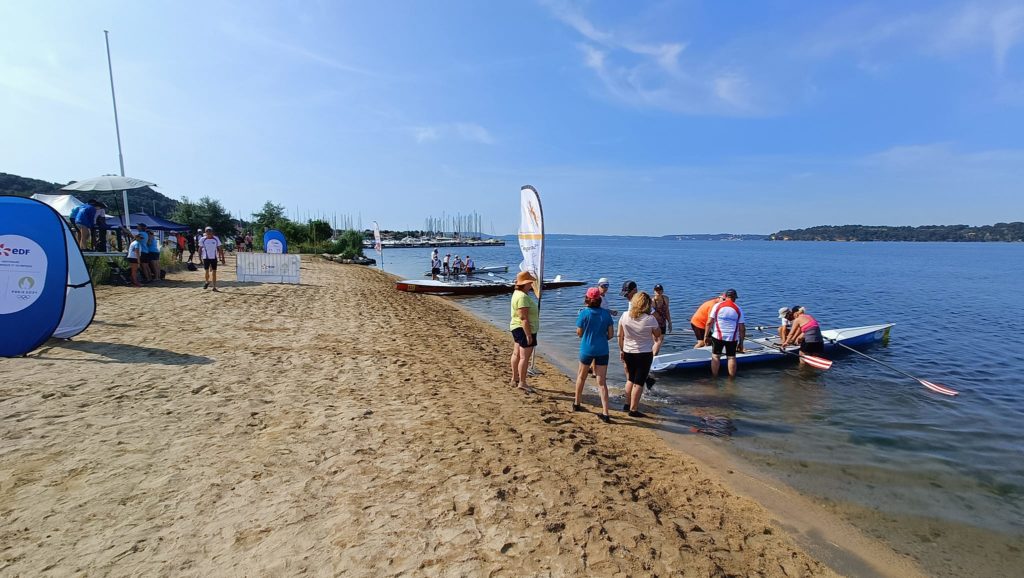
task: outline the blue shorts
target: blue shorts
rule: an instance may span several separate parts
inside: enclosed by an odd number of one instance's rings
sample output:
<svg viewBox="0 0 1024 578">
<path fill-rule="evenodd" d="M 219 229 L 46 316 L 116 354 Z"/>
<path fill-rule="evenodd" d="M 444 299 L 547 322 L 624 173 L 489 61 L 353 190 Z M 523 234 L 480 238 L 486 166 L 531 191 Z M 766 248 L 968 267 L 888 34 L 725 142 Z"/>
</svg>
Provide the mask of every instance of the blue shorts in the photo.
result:
<svg viewBox="0 0 1024 578">
<path fill-rule="evenodd" d="M 607 366 L 609 361 L 609 355 L 601 355 L 597 356 L 587 355 L 581 353 L 579 357 L 579 361 L 584 365 L 589 365 L 593 363 L 599 366 Z"/>
</svg>

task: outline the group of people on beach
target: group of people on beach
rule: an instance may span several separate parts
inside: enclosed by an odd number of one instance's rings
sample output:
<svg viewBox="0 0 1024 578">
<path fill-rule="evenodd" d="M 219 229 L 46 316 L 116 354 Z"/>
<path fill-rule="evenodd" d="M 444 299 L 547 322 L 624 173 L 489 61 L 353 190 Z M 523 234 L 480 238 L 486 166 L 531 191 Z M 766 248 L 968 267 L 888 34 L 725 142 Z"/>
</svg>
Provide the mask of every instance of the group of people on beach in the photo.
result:
<svg viewBox="0 0 1024 578">
<path fill-rule="evenodd" d="M 446 253 L 443 259 L 440 258 L 439 252 L 436 248 L 432 251 L 431 258 L 431 263 L 430 267 L 432 279 L 437 281 L 439 274 L 447 277 L 454 275 L 471 275 L 476 269 L 475 262 L 467 254 L 464 261 L 456 254 L 453 259 L 451 253 Z"/>
<path fill-rule="evenodd" d="M 170 234 L 166 243 L 172 247 L 172 257 L 181 262 L 184 246 L 189 250 L 188 262 L 191 266 L 197 248 L 200 260 L 204 267 L 205 277 L 204 290 L 213 285 L 213 291 L 217 291 L 217 269 L 218 259 L 221 264 L 226 264 L 223 245 L 211 227 L 207 226 L 195 236 L 187 238 L 185 233 Z M 136 227 L 137 232 L 130 235 L 132 240 L 126 252 L 126 258 L 129 264 L 131 281 L 134 287 L 141 287 L 143 283 L 149 283 L 164 278 L 159 265 L 161 250 L 156 234 L 148 229 L 145 223 L 139 223 Z"/>
<path fill-rule="evenodd" d="M 609 341 L 616 338 L 626 377 L 624 413 L 636 418 L 647 417 L 638 409 L 643 389 L 653 387 L 656 381 L 650 374 L 653 361 L 663 345 L 665 336 L 673 330 L 670 303 L 661 284 L 654 285 L 653 295 L 639 290 L 635 281 L 629 279 L 623 283 L 620 293 L 629 303 L 616 328 L 613 320 L 620 312 L 609 307 L 609 279 L 601 278 L 596 286 L 586 289 L 583 308 L 577 317 L 576 334 L 580 339 L 579 355 L 573 411 L 582 411 L 582 395 L 588 375 L 596 375 L 602 412 L 598 417 L 606 423 L 610 422 L 607 371 L 610 354 Z M 728 289 L 701 304 L 691 318 L 691 328 L 697 341 L 695 348 L 711 346 L 711 373 L 717 377 L 721 367 L 721 355 L 725 355 L 728 374 L 734 378 L 737 369 L 736 354 L 744 352 L 743 343 L 746 337 L 746 321 L 735 289 Z M 529 293 L 537 280 L 530 272 L 522 272 L 517 275 L 511 303 L 510 329 L 513 339 L 510 385 L 531 394 L 533 390 L 527 383 L 529 363 L 537 343 L 539 328 L 539 304 Z M 779 341 L 782 348 L 799 343 L 802 352 L 810 354 L 820 353 L 824 346 L 818 322 L 800 306 L 779 309 Z"/>
</svg>

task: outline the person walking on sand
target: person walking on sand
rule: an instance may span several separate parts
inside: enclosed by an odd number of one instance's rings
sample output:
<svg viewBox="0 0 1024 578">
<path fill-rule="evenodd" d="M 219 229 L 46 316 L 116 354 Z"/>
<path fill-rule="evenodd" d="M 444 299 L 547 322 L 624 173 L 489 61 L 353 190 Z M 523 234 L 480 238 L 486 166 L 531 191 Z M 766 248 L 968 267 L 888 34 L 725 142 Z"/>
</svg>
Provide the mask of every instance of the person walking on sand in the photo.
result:
<svg viewBox="0 0 1024 578">
<path fill-rule="evenodd" d="M 598 379 L 598 389 L 603 412 L 598 417 L 606 423 L 610 423 L 608 392 L 606 380 L 609 357 L 608 341 L 612 338 L 614 323 L 608 311 L 600 307 L 601 297 L 600 290 L 596 287 L 592 287 L 587 290 L 584 302 L 586 307 L 579 313 L 576 324 L 576 333 L 580 340 L 579 362 L 574 401 L 572 407 L 573 411 L 582 411 L 582 393 L 592 364 Z"/>
<path fill-rule="evenodd" d="M 185 232 L 180 235 L 184 237 L 187 237 L 188 261 L 191 265 L 197 249 L 197 240 L 196 236 L 188 232 Z"/>
<path fill-rule="evenodd" d="M 672 322 L 669 302 L 669 298 L 664 294 L 664 290 L 661 284 L 654 285 L 653 310 L 653 314 L 659 325 L 659 328 L 663 335 L 672 332 Z"/>
<path fill-rule="evenodd" d="M 697 340 L 695 348 L 705 347 L 710 341 L 706 332 L 709 314 L 712 308 L 723 300 L 723 296 L 721 294 L 702 303 L 691 318 L 691 328 Z"/>
<path fill-rule="evenodd" d="M 152 230 L 147 230 L 148 235 L 147 240 L 147 245 L 144 250 L 148 254 L 147 259 L 152 281 L 160 280 L 160 246 L 156 235 Z M 140 223 L 140 228 L 143 226 Z"/>
<path fill-rule="evenodd" d="M 724 300 L 712 307 L 708 317 L 707 332 L 712 344 L 711 370 L 713 376 L 717 377 L 719 372 L 721 355 L 724 349 L 727 359 L 728 375 L 734 378 L 737 370 L 736 353 L 744 351 L 742 345 L 745 338 L 745 319 L 742 309 L 734 302 L 739 298 L 735 289 L 729 289 L 723 293 Z"/>
<path fill-rule="evenodd" d="M 219 292 L 217 285 L 217 265 L 219 256 L 221 264 L 225 263 L 224 249 L 220 239 L 215 236 L 212 227 L 207 226 L 199 243 L 200 257 L 203 263 L 205 274 L 205 282 L 203 288 L 205 291 L 211 284 L 211 274 L 212 276 L 212 284 L 214 292 Z"/>
<path fill-rule="evenodd" d="M 539 305 L 528 293 L 532 288 L 536 279 L 529 271 L 523 271 L 517 275 L 514 290 L 511 301 L 511 314 L 510 329 L 514 343 L 511 358 L 512 378 L 509 385 L 518 388 L 527 393 L 535 392 L 527 383 L 528 369 L 531 357 L 537 344 L 537 335 L 539 328 Z"/>
<path fill-rule="evenodd" d="M 632 417 L 647 417 L 639 411 L 639 403 L 644 385 L 647 381 L 653 360 L 659 349 L 663 338 L 655 318 L 650 313 L 652 301 L 647 292 L 639 292 L 634 295 L 630 303 L 630 309 L 620 320 L 618 326 L 618 343 L 620 351 L 620 357 L 626 370 L 627 380 L 625 390 L 627 402 L 623 409 Z"/>
</svg>

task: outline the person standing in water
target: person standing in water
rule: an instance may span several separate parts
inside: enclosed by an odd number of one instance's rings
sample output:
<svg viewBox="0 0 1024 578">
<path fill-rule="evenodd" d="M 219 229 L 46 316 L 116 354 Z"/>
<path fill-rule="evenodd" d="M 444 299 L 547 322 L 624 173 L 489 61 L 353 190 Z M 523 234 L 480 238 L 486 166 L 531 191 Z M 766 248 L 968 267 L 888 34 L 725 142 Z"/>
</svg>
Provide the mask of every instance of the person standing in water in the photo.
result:
<svg viewBox="0 0 1024 578">
<path fill-rule="evenodd" d="M 645 382 L 649 380 L 649 374 L 653 359 L 660 348 L 662 336 L 656 320 L 650 313 L 652 301 L 649 295 L 644 292 L 635 293 L 631 300 L 629 310 L 620 320 L 618 326 L 618 343 L 622 362 L 626 371 L 627 381 L 625 388 L 627 403 L 623 408 L 630 417 L 647 417 L 639 411 L 639 403 Z"/>
<path fill-rule="evenodd" d="M 730 377 L 735 377 L 737 369 L 736 354 L 743 351 L 742 345 L 745 338 L 745 320 L 742 309 L 734 302 L 739 298 L 737 292 L 733 289 L 729 289 L 723 293 L 724 300 L 713 306 L 708 318 L 706 337 L 710 336 L 712 346 L 711 369 L 713 376 L 717 377 L 720 366 L 720 359 L 723 349 L 726 355 L 728 373 Z"/>
<path fill-rule="evenodd" d="M 669 304 L 669 298 L 664 294 L 664 290 L 661 284 L 654 285 L 653 308 L 653 314 L 659 325 L 659 328 L 663 335 L 672 332 L 672 322 Z"/>
<path fill-rule="evenodd" d="M 802 306 L 795 306 L 790 309 L 792 320 L 792 324 L 783 342 L 783 347 L 800 342 L 800 352 L 810 355 L 819 355 L 824 353 L 824 343 L 819 324 L 817 320 L 806 312 Z M 801 364 L 805 363 L 802 358 Z"/>
</svg>

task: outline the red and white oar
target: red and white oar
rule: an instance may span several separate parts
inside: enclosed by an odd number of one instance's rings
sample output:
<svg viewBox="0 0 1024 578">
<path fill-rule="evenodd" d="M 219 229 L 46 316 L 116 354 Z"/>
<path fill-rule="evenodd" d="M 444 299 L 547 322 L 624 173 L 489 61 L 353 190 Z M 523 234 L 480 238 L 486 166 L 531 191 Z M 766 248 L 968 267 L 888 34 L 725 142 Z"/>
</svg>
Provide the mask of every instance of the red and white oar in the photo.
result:
<svg viewBox="0 0 1024 578">
<path fill-rule="evenodd" d="M 900 374 L 915 380 L 928 389 L 937 393 L 948 396 L 958 396 L 959 392 L 945 386 L 929 381 L 917 377 L 890 365 L 884 362 L 846 345 L 835 340 L 831 340 L 833 344 L 843 347 Z"/>
<path fill-rule="evenodd" d="M 824 358 L 807 354 L 800 352 L 799 356 L 802 361 L 808 365 L 817 369 L 824 370 L 830 369 L 833 363 L 832 361 Z"/>
</svg>

